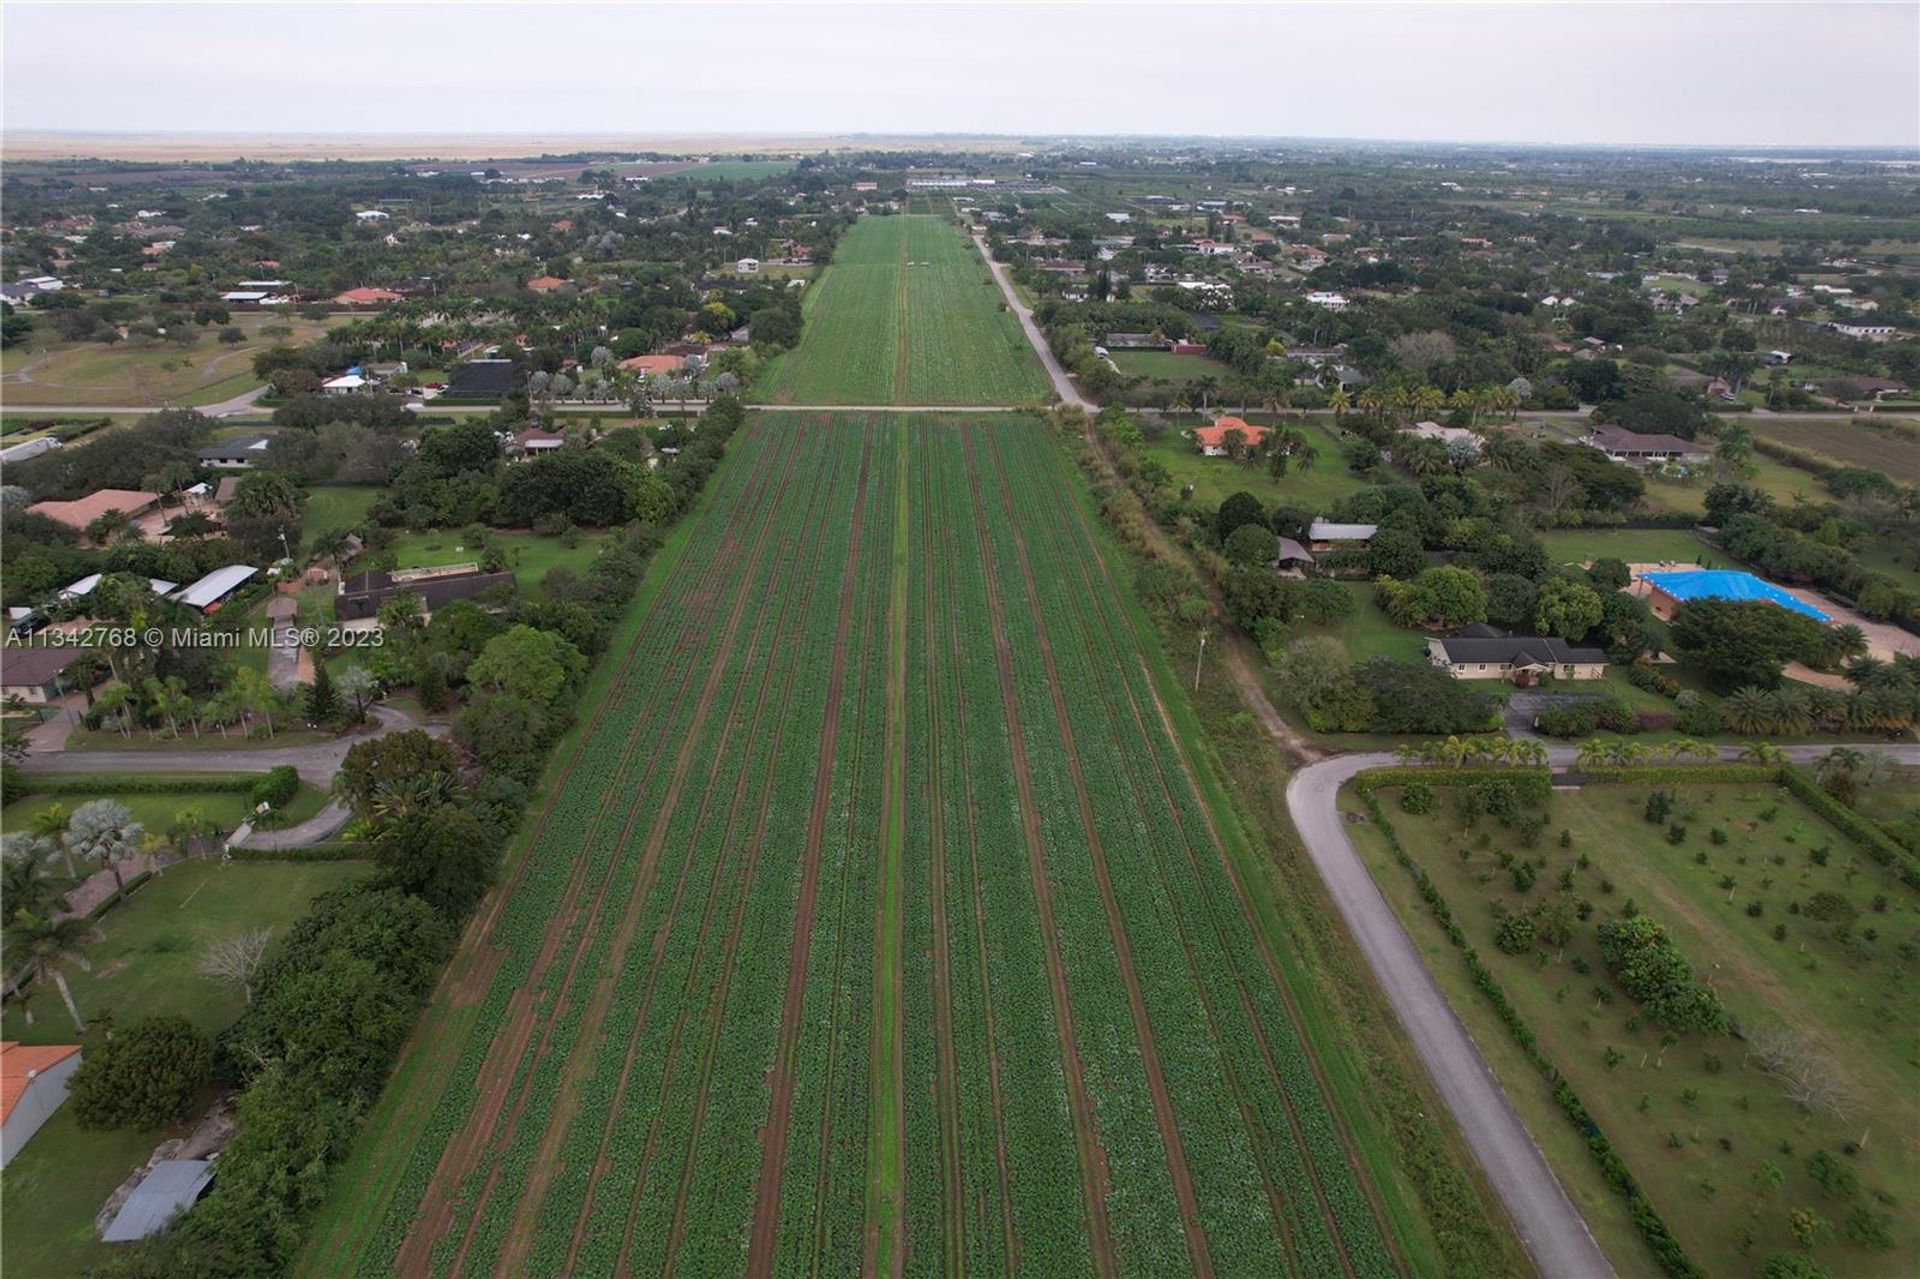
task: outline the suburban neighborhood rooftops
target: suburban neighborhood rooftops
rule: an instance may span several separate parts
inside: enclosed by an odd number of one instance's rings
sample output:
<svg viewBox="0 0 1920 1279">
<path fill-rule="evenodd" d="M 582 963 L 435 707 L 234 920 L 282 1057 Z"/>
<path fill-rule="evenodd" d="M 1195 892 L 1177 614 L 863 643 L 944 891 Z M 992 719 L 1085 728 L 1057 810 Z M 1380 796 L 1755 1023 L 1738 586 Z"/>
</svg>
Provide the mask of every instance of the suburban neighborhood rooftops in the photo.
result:
<svg viewBox="0 0 1920 1279">
<path fill-rule="evenodd" d="M 1669 434 L 1645 434 L 1633 432 L 1617 426 L 1602 425 L 1593 427 L 1587 441 L 1605 453 L 1645 454 L 1656 453 L 1705 456 L 1707 450 L 1697 443 Z"/>
<path fill-rule="evenodd" d="M 1799 599 L 1777 586 L 1749 573 L 1733 570 L 1679 570 L 1644 574 L 1644 580 L 1677 601 L 1683 602 L 1706 599 L 1765 601 L 1825 623 L 1834 620 L 1826 612 Z"/>
<path fill-rule="evenodd" d="M 204 609 L 219 602 L 257 573 L 258 569 L 251 566 L 236 564 L 214 570 L 172 596 L 175 601 L 191 607 Z"/>
<path fill-rule="evenodd" d="M 28 512 L 41 515 L 74 529 L 83 530 L 100 517 L 115 511 L 128 516 L 136 515 L 158 504 L 160 499 L 157 494 L 137 490 L 100 489 L 81 498 L 66 501 L 52 500 L 39 502 L 29 507 Z"/>
<path fill-rule="evenodd" d="M 25 1095 L 32 1077 L 80 1052 L 80 1047 L 71 1045 L 26 1045 L 8 1041 L 0 1044 L 0 1122 L 9 1116 Z"/>
<path fill-rule="evenodd" d="M 1514 667 L 1589 664 L 1605 664 L 1609 659 L 1602 649 L 1587 647 L 1577 647 L 1557 638 L 1534 636 L 1512 636 L 1497 638 L 1454 636 L 1434 639 L 1450 664 L 1470 664 L 1509 665 Z"/>
<path fill-rule="evenodd" d="M 145 1238 L 161 1231 L 177 1213 L 192 1206 L 212 1181 L 213 1175 L 208 1160 L 164 1160 L 155 1164 L 128 1197 L 100 1238 L 105 1242 L 130 1242 Z"/>
</svg>

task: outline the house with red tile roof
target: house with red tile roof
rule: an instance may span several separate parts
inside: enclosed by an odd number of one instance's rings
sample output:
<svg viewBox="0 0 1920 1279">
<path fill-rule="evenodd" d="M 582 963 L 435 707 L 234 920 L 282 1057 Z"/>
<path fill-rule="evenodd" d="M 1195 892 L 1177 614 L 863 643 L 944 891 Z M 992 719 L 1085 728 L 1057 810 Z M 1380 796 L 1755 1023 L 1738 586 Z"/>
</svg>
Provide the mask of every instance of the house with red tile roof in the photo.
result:
<svg viewBox="0 0 1920 1279">
<path fill-rule="evenodd" d="M 0 1043 L 0 1167 L 5 1167 L 66 1099 L 69 1078 L 82 1059 L 81 1048 L 74 1045 L 27 1046 L 12 1041 Z"/>
<path fill-rule="evenodd" d="M 681 372 L 686 362 L 685 357 L 680 355 L 665 354 L 636 356 L 619 362 L 619 368 L 642 377 L 669 376 Z"/>
<path fill-rule="evenodd" d="M 1238 432 L 1249 446 L 1257 446 L 1270 432 L 1271 428 L 1249 424 L 1237 416 L 1221 416 L 1212 425 L 1195 428 L 1191 433 L 1205 456 L 1222 456 L 1227 454 L 1226 437 L 1229 431 Z"/>
<path fill-rule="evenodd" d="M 351 307 L 374 306 L 381 306 L 401 300 L 401 295 L 391 290 L 368 287 L 360 287 L 338 294 L 333 300 L 336 305 Z"/>
<path fill-rule="evenodd" d="M 542 276 L 528 280 L 525 285 L 529 290 L 542 294 L 549 293 L 568 285 L 569 281 L 550 276 Z"/>
<path fill-rule="evenodd" d="M 158 508 L 161 499 L 158 494 L 144 491 L 113 489 L 101 489 L 77 499 L 40 501 L 27 508 L 29 513 L 40 515 L 78 531 L 83 531 L 96 520 L 113 511 L 132 520 Z"/>
</svg>

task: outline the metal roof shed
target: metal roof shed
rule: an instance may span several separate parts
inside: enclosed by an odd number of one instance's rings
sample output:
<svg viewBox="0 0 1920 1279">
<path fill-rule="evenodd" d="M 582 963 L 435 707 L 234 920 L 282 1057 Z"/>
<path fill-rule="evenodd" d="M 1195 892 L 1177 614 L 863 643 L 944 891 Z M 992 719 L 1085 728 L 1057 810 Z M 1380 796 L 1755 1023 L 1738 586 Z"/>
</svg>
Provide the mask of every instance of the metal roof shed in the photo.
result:
<svg viewBox="0 0 1920 1279">
<path fill-rule="evenodd" d="M 156 1164 L 129 1196 L 101 1237 L 104 1242 L 131 1242 L 146 1238 L 163 1230 L 178 1212 L 191 1207 L 214 1179 L 207 1160 L 165 1160 Z"/>
<path fill-rule="evenodd" d="M 174 595 L 175 601 L 203 611 L 224 599 L 260 570 L 244 565 L 231 565 L 211 572 Z"/>
</svg>

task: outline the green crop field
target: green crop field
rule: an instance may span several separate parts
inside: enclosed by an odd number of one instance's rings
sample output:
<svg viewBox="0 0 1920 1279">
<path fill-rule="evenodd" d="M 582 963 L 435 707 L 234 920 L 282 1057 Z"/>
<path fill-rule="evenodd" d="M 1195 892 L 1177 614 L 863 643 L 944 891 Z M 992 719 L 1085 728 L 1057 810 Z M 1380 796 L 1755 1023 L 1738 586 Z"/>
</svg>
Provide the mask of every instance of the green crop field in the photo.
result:
<svg viewBox="0 0 1920 1279">
<path fill-rule="evenodd" d="M 1750 424 L 1756 435 L 1831 458 L 1842 464 L 1879 470 L 1902 484 L 1920 483 L 1920 443 L 1848 418 L 1838 417 L 1831 420 L 1796 420 L 1789 422 L 1757 420 Z"/>
<path fill-rule="evenodd" d="M 1686 784 L 1671 790 L 1672 811 L 1656 823 L 1645 820 L 1651 785 L 1607 784 L 1554 792 L 1535 848 L 1489 817 L 1466 824 L 1443 785 L 1430 815 L 1405 814 L 1396 789 L 1376 793 L 1405 850 L 1446 902 L 1455 922 L 1685 1248 L 1710 1276 L 1752 1274 L 1756 1258 L 1794 1249 L 1788 1214 L 1810 1210 L 1832 1228 L 1814 1255 L 1830 1275 L 1864 1279 L 1910 1275 L 1920 1230 L 1911 1206 L 1920 1192 L 1920 1160 L 1907 1136 L 1920 1128 L 1920 1023 L 1911 994 L 1920 896 L 1775 784 Z M 1370 820 L 1349 828 L 1378 881 L 1621 1276 L 1657 1276 L 1659 1270 L 1582 1141 L 1442 933 L 1411 877 Z M 1721 998 L 1741 1037 L 1701 1029 L 1669 1034 L 1608 970 L 1598 943 L 1599 926 L 1637 912 L 1662 925 L 1695 974 Z M 1838 1110 L 1796 1104 L 1753 1056 L 1757 1033 L 1792 1026 L 1815 1049 L 1816 1069 L 1839 1084 Z M 1494 940 L 1503 912 L 1533 912 L 1562 899 L 1572 908 L 1565 944 L 1540 941 L 1509 955 Z M 1894 1247 L 1871 1246 L 1854 1237 L 1859 1214 L 1883 1218 Z M 1845 1176 L 1823 1184 L 1812 1161 L 1824 1154 Z M 1779 1170 L 1779 1182 L 1755 1178 L 1765 1163 Z M 1513 870 L 1524 861 L 1531 869 L 1524 889 Z"/>
<path fill-rule="evenodd" d="M 760 398 L 773 403 L 864 405 L 895 404 L 1020 404 L 1047 395 L 1046 377 L 982 259 L 962 231 L 942 217 L 924 215 L 861 218 L 842 238 L 830 267 L 807 289 L 805 327 L 799 347 L 773 361 L 759 383 Z"/>
<path fill-rule="evenodd" d="M 1328 1092 L 1352 1064 L 1310 1053 L 1270 901 L 1256 852 L 1206 770 L 1167 726 L 1187 710 L 1163 660 L 1148 653 L 1058 444 L 1041 423 L 1014 415 L 974 422 L 886 416 L 757 419 L 740 433 L 700 515 L 669 544 L 582 705 L 594 709 L 560 748 L 499 891 L 482 911 L 318 1222 L 299 1275 L 820 1274 L 1386 1275 L 1434 1267 L 1365 1119 Z"/>
</svg>

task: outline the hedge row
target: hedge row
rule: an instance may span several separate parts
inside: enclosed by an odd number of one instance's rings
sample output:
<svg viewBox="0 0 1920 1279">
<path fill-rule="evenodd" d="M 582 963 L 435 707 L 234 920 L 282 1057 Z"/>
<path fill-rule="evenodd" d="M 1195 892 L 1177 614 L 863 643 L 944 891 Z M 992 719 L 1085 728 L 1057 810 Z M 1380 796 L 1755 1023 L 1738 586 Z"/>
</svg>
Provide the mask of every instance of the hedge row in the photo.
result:
<svg viewBox="0 0 1920 1279">
<path fill-rule="evenodd" d="M 228 855 L 235 861 L 262 863 L 295 862 L 330 862 L 372 860 L 373 848 L 364 842 L 338 842 L 291 848 L 230 848 Z"/>
<path fill-rule="evenodd" d="M 83 794 L 249 793 L 264 774 L 232 773 L 196 777 L 162 776 L 33 773 L 27 784 L 27 793 L 40 795 Z"/>
<path fill-rule="evenodd" d="M 1382 807 L 1372 793 L 1375 788 L 1413 780 L 1450 785 L 1483 780 L 1529 770 L 1457 770 L 1441 768 L 1382 769 L 1356 779 L 1356 789 L 1400 865 L 1412 876 L 1426 904 L 1456 949 L 1461 952 L 1476 988 L 1489 1000 L 1523 1052 L 1551 1087 L 1554 1100 L 1580 1132 L 1604 1179 L 1627 1202 L 1630 1218 L 1665 1273 L 1675 1279 L 1707 1279 L 1707 1274 L 1676 1239 L 1584 1104 L 1538 1045 L 1534 1032 L 1513 1005 L 1454 919 L 1450 906 L 1426 872 L 1407 854 Z"/>
</svg>

